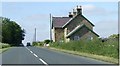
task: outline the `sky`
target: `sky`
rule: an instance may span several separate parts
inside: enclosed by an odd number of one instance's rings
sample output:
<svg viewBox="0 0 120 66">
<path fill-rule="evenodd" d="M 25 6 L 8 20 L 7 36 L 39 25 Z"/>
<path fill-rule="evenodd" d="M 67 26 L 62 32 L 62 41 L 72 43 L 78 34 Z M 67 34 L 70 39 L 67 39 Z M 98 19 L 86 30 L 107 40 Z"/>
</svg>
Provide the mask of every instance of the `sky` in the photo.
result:
<svg viewBox="0 0 120 66">
<path fill-rule="evenodd" d="M 118 2 L 2 2 L 2 17 L 5 17 L 11 19 L 11 20 L 16 22 L 23 28 L 21 29 L 25 29 L 26 33 L 25 40 L 23 42 L 25 45 L 28 42 L 32 42 L 34 38 L 34 30 L 36 27 L 37 33 L 37 41 L 42 41 L 46 39 L 49 39 L 50 27 L 50 18 L 49 14 L 51 13 L 53 17 L 58 16 L 62 16 L 60 17 L 68 16 L 68 12 L 72 11 L 77 5 L 82 6 L 83 11 L 82 11 L 84 16 L 89 20 L 95 25 L 94 30 L 100 37 L 107 37 L 113 34 L 117 34 L 118 32 Z"/>
</svg>

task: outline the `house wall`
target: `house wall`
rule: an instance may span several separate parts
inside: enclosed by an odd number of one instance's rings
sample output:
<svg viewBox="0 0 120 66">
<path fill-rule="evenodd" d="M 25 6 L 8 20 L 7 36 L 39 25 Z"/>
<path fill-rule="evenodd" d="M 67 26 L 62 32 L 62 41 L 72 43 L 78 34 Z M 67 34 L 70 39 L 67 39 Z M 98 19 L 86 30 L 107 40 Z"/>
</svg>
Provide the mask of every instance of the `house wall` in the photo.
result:
<svg viewBox="0 0 120 66">
<path fill-rule="evenodd" d="M 71 22 L 66 26 L 67 30 L 67 34 L 70 32 L 79 25 L 84 24 L 90 29 L 93 29 L 93 26 L 86 20 L 80 15 L 78 15 L 75 19 L 71 20 L 73 21 Z"/>
<path fill-rule="evenodd" d="M 64 29 L 60 28 L 55 28 L 54 31 L 55 42 L 64 41 Z"/>
<path fill-rule="evenodd" d="M 75 40 L 75 36 L 79 36 L 78 40 L 82 40 L 81 39 L 85 40 L 89 40 L 97 38 L 97 36 L 86 28 L 83 27 L 83 28 L 79 30 L 68 38 L 70 38 L 70 40 Z"/>
<path fill-rule="evenodd" d="M 55 28 L 53 26 L 52 33 L 52 37 L 54 43 L 55 41 Z"/>
<path fill-rule="evenodd" d="M 90 40 L 98 38 L 98 36 L 97 36 L 93 33 L 90 31 L 89 32 L 82 36 L 81 39 L 86 40 Z"/>
<path fill-rule="evenodd" d="M 93 30 L 93 27 L 87 20 L 83 19 L 81 23 L 80 21 L 80 24 L 85 24 L 89 29 Z"/>
<path fill-rule="evenodd" d="M 69 42 L 70 40 L 70 38 L 66 38 L 67 34 L 67 28 L 65 28 L 64 31 L 64 40 L 65 42 Z"/>
<path fill-rule="evenodd" d="M 82 36 L 89 32 L 89 30 L 88 29 L 83 27 L 82 29 L 81 27 L 81 29 L 77 31 L 69 37 L 71 41 L 72 40 L 76 40 L 74 38 L 75 36 L 79 37 L 80 40 Z"/>
</svg>

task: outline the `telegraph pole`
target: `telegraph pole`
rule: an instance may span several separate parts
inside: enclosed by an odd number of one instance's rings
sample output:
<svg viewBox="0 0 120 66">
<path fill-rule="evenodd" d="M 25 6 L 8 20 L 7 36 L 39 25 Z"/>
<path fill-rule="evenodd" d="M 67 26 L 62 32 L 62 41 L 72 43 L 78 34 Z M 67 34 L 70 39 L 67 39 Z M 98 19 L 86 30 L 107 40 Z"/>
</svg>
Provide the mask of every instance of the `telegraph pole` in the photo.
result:
<svg viewBox="0 0 120 66">
<path fill-rule="evenodd" d="M 33 42 L 36 42 L 36 27 L 35 30 Z"/>
<path fill-rule="evenodd" d="M 35 29 L 35 43 L 36 41 L 36 27 Z"/>
<path fill-rule="evenodd" d="M 52 30 L 52 26 L 51 17 L 52 17 L 50 12 L 50 40 L 52 40 L 52 31 L 51 28 Z"/>
</svg>

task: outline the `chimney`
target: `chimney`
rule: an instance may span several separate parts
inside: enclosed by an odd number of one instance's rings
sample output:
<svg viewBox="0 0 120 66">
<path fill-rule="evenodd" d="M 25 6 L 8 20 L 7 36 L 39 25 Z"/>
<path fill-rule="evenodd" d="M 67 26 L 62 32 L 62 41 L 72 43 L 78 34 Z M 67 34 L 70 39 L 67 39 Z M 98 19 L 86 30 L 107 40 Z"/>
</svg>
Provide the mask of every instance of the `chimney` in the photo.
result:
<svg viewBox="0 0 120 66">
<path fill-rule="evenodd" d="M 77 14 L 82 14 L 82 6 L 77 6 Z"/>
<path fill-rule="evenodd" d="M 72 18 L 73 16 L 71 12 L 69 12 L 69 17 Z"/>
<path fill-rule="evenodd" d="M 77 14 L 78 13 L 74 10 L 76 9 L 73 9 L 73 16 L 76 16 Z"/>
</svg>

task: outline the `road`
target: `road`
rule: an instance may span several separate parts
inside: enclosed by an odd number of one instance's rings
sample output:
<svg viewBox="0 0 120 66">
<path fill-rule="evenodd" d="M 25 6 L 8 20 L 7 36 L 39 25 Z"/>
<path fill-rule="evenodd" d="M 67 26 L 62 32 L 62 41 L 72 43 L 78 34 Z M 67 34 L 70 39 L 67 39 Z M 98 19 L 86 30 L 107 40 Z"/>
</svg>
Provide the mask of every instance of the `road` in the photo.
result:
<svg viewBox="0 0 120 66">
<path fill-rule="evenodd" d="M 12 48 L 11 48 L 5 52 L 3 53 L 2 54 L 2 64 L 33 64 L 31 65 L 35 64 L 46 65 L 63 64 L 70 64 L 68 65 L 73 64 L 71 65 L 76 64 L 74 65 L 79 64 L 77 65 L 82 64 L 94 64 L 92 65 L 97 64 L 112 64 L 110 63 L 101 61 L 93 59 L 80 56 L 69 54 L 61 52 L 55 51 L 56 50 L 51 50 L 46 48 L 30 47 L 14 47 Z"/>
</svg>

